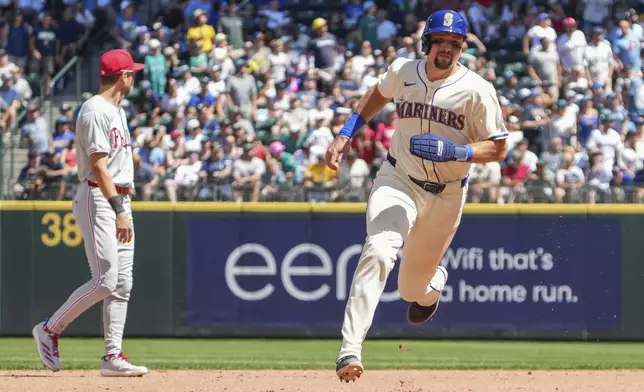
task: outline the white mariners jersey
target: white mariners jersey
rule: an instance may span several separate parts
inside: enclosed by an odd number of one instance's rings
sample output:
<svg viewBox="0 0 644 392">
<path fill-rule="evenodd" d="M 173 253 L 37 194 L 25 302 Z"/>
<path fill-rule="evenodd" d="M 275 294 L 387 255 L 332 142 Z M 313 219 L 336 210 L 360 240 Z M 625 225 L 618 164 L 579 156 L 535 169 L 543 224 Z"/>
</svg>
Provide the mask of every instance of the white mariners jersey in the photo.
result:
<svg viewBox="0 0 644 392">
<path fill-rule="evenodd" d="M 83 103 L 79 112 L 76 127 L 76 139 L 78 154 L 77 158 L 78 176 L 80 181 L 90 180 L 96 182 L 91 170 L 90 161 L 90 155 L 100 152 L 108 153 L 107 169 L 115 185 L 120 186 L 133 186 L 133 157 L 129 130 L 125 113 L 122 108 L 114 106 L 98 94 Z"/>
<path fill-rule="evenodd" d="M 410 138 L 415 135 L 430 132 L 443 137 L 457 144 L 468 144 L 485 140 L 498 140 L 507 138 L 509 134 L 505 126 L 495 89 L 489 82 L 460 64 L 456 73 L 446 79 L 430 82 L 426 72 L 426 59 L 418 60 L 409 60 L 405 58 L 397 58 L 379 79 L 378 90 L 384 97 L 393 98 L 396 105 L 397 117 L 395 131 L 390 146 L 390 153 L 407 174 L 418 179 L 445 183 L 461 180 L 468 174 L 472 163 L 454 161 L 438 163 L 421 159 L 410 153 Z"/>
</svg>

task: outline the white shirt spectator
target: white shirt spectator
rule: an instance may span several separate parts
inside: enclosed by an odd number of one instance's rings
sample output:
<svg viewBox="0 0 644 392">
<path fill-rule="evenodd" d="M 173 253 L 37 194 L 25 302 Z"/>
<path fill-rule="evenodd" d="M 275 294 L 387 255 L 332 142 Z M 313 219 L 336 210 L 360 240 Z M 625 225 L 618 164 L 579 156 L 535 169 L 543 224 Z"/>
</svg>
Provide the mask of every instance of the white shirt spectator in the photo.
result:
<svg viewBox="0 0 644 392">
<path fill-rule="evenodd" d="M 261 159 L 257 157 L 253 157 L 248 161 L 242 159 L 238 159 L 234 162 L 233 175 L 236 177 L 242 177 L 240 178 L 248 177 L 256 175 L 263 175 L 266 171 L 266 167 L 265 162 Z"/>
<path fill-rule="evenodd" d="M 537 164 L 539 160 L 538 156 L 533 152 L 527 149 L 524 153 L 524 157 L 522 161 L 522 162 L 530 168 L 530 172 L 534 172 L 536 170 Z"/>
<path fill-rule="evenodd" d="M 306 141 L 307 145 L 312 146 L 316 145 L 323 147 L 325 151 L 334 139 L 334 136 L 331 130 L 327 127 L 320 127 L 312 132 L 309 136 Z"/>
<path fill-rule="evenodd" d="M 556 44 L 562 66 L 567 69 L 571 69 L 577 66 L 580 66 L 584 64 L 584 57 L 588 46 L 585 35 L 581 30 L 575 30 L 571 35 L 565 34 L 560 35 L 557 39 Z"/>
<path fill-rule="evenodd" d="M 577 128 L 577 111 L 574 110 L 575 106 L 578 110 L 577 106 L 568 105 L 562 115 L 557 113 L 553 115 L 551 124 L 550 133 L 550 138 L 560 137 L 563 140 L 569 141 L 576 132 Z"/>
<path fill-rule="evenodd" d="M 368 55 L 369 56 L 358 55 L 352 58 L 352 76 L 355 80 L 359 82 L 363 77 L 368 66 L 375 65 L 375 60 L 372 54 Z"/>
<path fill-rule="evenodd" d="M 592 80 L 598 82 L 604 87 L 608 81 L 610 66 L 610 62 L 613 61 L 613 52 L 611 46 L 606 41 L 602 41 L 596 46 L 592 44 L 586 47 L 585 64 L 588 67 Z"/>
<path fill-rule="evenodd" d="M 570 184 L 581 183 L 585 181 L 585 176 L 581 168 L 574 165 L 567 169 L 563 168 L 557 170 L 556 175 L 556 181 L 561 183 Z"/>
<path fill-rule="evenodd" d="M 201 169 L 202 165 L 202 161 L 198 161 L 192 164 L 190 163 L 182 164 L 177 167 L 174 179 L 178 185 L 186 186 L 190 186 L 196 184 L 199 179 L 199 173 Z"/>
<path fill-rule="evenodd" d="M 644 163 L 642 159 L 638 158 L 637 153 L 633 148 L 628 147 L 623 150 L 620 157 L 621 168 L 626 168 L 630 170 L 635 173 L 636 173 L 644 168 Z"/>
<path fill-rule="evenodd" d="M 603 153 L 605 168 L 611 172 L 615 162 L 616 153 L 621 153 L 624 148 L 620 134 L 611 128 L 604 132 L 598 129 L 593 130 L 590 135 L 586 147 L 589 149 L 596 149 Z"/>
<path fill-rule="evenodd" d="M 552 27 L 548 27 L 544 28 L 539 25 L 535 25 L 529 29 L 526 33 L 530 39 L 530 47 L 532 48 L 541 44 L 541 39 L 545 37 L 549 39 L 553 43 L 557 41 L 557 36 L 556 32 Z"/>
<path fill-rule="evenodd" d="M 470 179 L 475 180 L 479 182 L 490 182 L 497 185 L 501 183 L 500 182 L 502 177 L 502 172 L 500 164 L 497 162 L 490 162 L 482 164 L 479 163 L 473 164 L 470 170 Z"/>
<path fill-rule="evenodd" d="M 346 162 L 343 162 L 338 169 L 338 182 L 343 185 L 350 183 L 351 187 L 357 189 L 363 188 L 366 180 L 370 175 L 371 171 L 367 163 L 362 158 L 356 158 L 354 162 L 350 167 Z"/>
<path fill-rule="evenodd" d="M 268 57 L 268 61 L 270 65 L 271 69 L 271 75 L 274 81 L 278 83 L 286 79 L 286 70 L 290 64 L 290 60 L 289 55 L 284 52 L 281 52 L 276 54 L 271 53 Z"/>
</svg>

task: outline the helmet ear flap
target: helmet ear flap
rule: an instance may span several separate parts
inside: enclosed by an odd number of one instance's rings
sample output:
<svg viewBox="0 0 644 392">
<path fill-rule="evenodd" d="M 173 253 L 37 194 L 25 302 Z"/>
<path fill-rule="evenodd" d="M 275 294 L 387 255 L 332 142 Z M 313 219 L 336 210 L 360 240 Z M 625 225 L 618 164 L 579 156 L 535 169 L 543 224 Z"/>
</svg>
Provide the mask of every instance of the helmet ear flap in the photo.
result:
<svg viewBox="0 0 644 392">
<path fill-rule="evenodd" d="M 430 51 L 431 47 L 431 45 L 430 34 L 424 34 L 421 38 L 421 51 L 426 55 L 428 55 Z"/>
</svg>

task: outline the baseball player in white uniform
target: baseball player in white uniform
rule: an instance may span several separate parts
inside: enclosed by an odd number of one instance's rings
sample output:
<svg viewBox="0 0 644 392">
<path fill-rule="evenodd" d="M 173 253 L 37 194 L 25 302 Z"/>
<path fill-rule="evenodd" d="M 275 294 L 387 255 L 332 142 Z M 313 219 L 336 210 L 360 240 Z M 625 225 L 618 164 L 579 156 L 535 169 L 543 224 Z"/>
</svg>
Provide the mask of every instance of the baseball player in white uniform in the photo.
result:
<svg viewBox="0 0 644 392">
<path fill-rule="evenodd" d="M 129 52 L 119 49 L 106 52 L 100 59 L 100 92 L 84 103 L 79 111 L 76 129 L 76 137 L 78 152 L 78 175 L 81 183 L 73 201 L 73 214 L 83 235 L 85 250 L 91 272 L 91 280 L 74 291 L 66 302 L 49 318 L 35 326 L 32 332 L 37 344 L 39 356 L 46 367 L 55 372 L 61 368 L 58 350 L 58 338 L 66 327 L 81 314 L 99 301 L 103 301 L 105 352 L 101 362 L 101 376 L 143 376 L 149 369 L 131 364 L 122 352 L 122 340 L 131 288 L 134 251 L 134 240 L 129 189 L 133 184 L 133 160 L 129 129 L 124 111 L 119 106 L 120 102 L 129 92 L 135 80 L 135 73 L 145 66 L 134 62 Z"/>
<path fill-rule="evenodd" d="M 367 237 L 353 280 L 342 327 L 343 340 L 336 364 L 336 373 L 343 382 L 355 381 L 364 371 L 361 350 L 389 274 L 404 242 L 398 282 L 399 295 L 409 303 L 407 318 L 412 325 L 419 325 L 431 319 L 437 309 L 441 291 L 447 281 L 447 271 L 439 264 L 459 225 L 467 191 L 467 175 L 472 163 L 484 163 L 504 160 L 507 152 L 506 140 L 508 136 L 494 86 L 458 62 L 467 32 L 466 22 L 460 14 L 451 10 L 441 10 L 432 14 L 427 21 L 422 38 L 422 47 L 426 57 L 419 60 L 396 59 L 373 87 L 369 89 L 344 127 L 327 150 L 326 163 L 331 169 L 337 169 L 337 159 L 350 150 L 350 138 L 369 121 L 392 99 L 396 104 L 398 118 L 389 153 L 378 172 L 367 205 Z"/>
</svg>

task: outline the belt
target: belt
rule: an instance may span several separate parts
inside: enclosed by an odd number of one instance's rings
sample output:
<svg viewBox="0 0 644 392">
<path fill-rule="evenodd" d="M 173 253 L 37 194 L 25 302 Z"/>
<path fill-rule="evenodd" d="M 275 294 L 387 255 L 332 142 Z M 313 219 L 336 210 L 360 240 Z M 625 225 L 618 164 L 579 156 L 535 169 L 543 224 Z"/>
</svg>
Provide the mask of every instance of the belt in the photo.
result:
<svg viewBox="0 0 644 392">
<path fill-rule="evenodd" d="M 129 187 L 117 186 L 115 186 L 117 193 L 124 196 L 129 195 Z M 88 180 L 87 182 L 89 187 L 99 188 L 98 187 L 100 186 L 96 183 Z"/>
<path fill-rule="evenodd" d="M 409 175 L 409 179 L 424 190 L 431 193 L 436 194 L 442 193 L 448 184 L 444 183 L 440 183 L 429 181 L 424 181 L 413 177 Z M 397 163 L 396 159 L 388 153 L 386 158 L 389 163 L 395 168 Z M 468 182 L 469 175 L 460 180 L 460 187 L 463 188 Z"/>
</svg>

